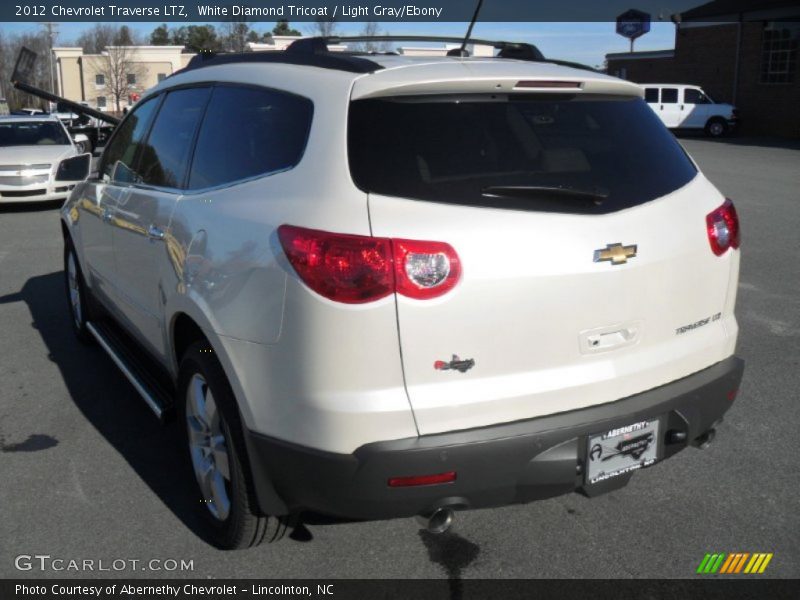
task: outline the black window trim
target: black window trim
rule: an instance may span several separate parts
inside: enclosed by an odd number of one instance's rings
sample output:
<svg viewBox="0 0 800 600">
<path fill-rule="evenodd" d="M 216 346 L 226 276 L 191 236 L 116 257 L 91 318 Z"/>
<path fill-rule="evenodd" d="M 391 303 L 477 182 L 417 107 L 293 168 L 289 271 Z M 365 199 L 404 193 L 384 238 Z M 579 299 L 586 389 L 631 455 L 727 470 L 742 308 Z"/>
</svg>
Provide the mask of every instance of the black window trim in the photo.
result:
<svg viewBox="0 0 800 600">
<path fill-rule="evenodd" d="M 185 193 L 194 153 L 198 136 L 204 120 L 207 108 L 214 91 L 214 85 L 207 83 L 195 83 L 187 85 L 176 86 L 167 90 L 164 90 L 158 94 L 161 98 L 159 105 L 156 112 L 143 140 L 142 148 L 146 146 L 152 133 L 152 130 L 156 122 L 166 100 L 165 99 L 170 93 L 187 89 L 196 89 L 209 88 L 209 93 L 202 108 L 200 117 L 195 127 L 189 149 L 188 162 L 187 168 L 179 187 L 164 186 L 142 183 L 136 183 L 132 184 L 134 188 L 138 189 L 163 192 L 181 195 Z M 138 160 L 141 156 L 139 151 L 134 159 L 134 164 L 138 167 Z"/>
<path fill-rule="evenodd" d="M 187 196 L 193 196 L 199 194 L 226 188 L 286 172 L 296 169 L 305 157 L 316 108 L 312 99 L 302 95 L 273 87 L 254 84 L 214 80 L 182 84 L 158 91 L 141 99 L 140 105 L 156 97 L 158 102 L 155 113 L 144 137 L 142 146 L 146 145 L 164 102 L 166 95 L 177 90 L 207 87 L 211 89 L 192 139 L 187 169 L 180 187 L 170 187 L 141 183 L 108 181 L 108 184 L 120 187 L 132 187 L 138 189 L 170 193 Z M 302 152 L 297 163 L 290 167 L 262 173 L 213 186 L 195 189 L 188 189 L 189 178 L 194 161 L 198 137 L 209 105 L 216 87 L 248 88 L 264 91 L 264 90 L 295 97 L 308 102 L 311 106 L 311 114 L 305 134 L 305 141 Z M 111 144 L 122 126 L 136 111 L 129 112 L 115 129 L 106 146 Z M 132 163 L 137 167 L 140 153 L 138 149 Z M 103 162 L 100 166 L 99 172 L 102 176 Z"/>
<path fill-rule="evenodd" d="M 152 99 L 156 100 L 155 112 L 152 120 L 142 140 L 147 140 L 154 121 L 159 112 L 163 102 L 164 94 L 158 93 L 146 97 L 142 99 L 136 109 L 128 112 L 114 129 L 104 148 L 110 147 L 114 142 L 117 136 L 122 129 L 123 125 L 136 114 L 141 107 Z M 117 187 L 132 187 L 134 184 L 130 182 L 119 182 L 110 178 L 106 183 L 108 185 L 113 185 Z M 101 180 L 106 166 L 105 149 L 98 168 L 98 178 Z M 132 161 L 136 166 L 140 150 L 138 148 Z"/>
<path fill-rule="evenodd" d="M 185 180 L 183 184 L 182 193 L 186 196 L 192 196 L 231 187 L 294 170 L 301 164 L 305 156 L 314 119 L 315 107 L 313 100 L 303 95 L 273 87 L 255 84 L 224 81 L 216 81 L 212 84 L 212 88 L 227 87 L 245 89 L 252 89 L 260 91 L 267 91 L 298 98 L 309 103 L 311 107 L 311 112 L 304 138 L 304 145 L 298 161 L 292 166 L 262 173 L 215 185 L 194 189 L 188 189 L 189 178 L 193 166 L 197 144 L 196 143 L 206 115 L 205 110 L 198 127 L 189 159 L 189 164 Z M 213 89 L 205 109 L 207 110 L 213 95 Z"/>
</svg>

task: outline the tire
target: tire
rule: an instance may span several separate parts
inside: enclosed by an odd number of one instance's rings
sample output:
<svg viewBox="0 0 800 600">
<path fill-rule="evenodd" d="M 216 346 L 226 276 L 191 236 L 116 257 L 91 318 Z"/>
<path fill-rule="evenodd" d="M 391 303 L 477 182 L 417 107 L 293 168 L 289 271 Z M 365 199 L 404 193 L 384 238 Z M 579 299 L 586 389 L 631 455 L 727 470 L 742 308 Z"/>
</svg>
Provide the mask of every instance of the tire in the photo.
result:
<svg viewBox="0 0 800 600">
<path fill-rule="evenodd" d="M 93 345 L 95 340 L 87 328 L 87 324 L 90 319 L 92 299 L 85 282 L 75 250 L 71 241 L 67 239 L 64 249 L 64 264 L 65 286 L 70 320 L 74 334 L 80 342 L 86 345 Z"/>
<path fill-rule="evenodd" d="M 719 138 L 727 134 L 728 130 L 728 125 L 722 118 L 711 118 L 705 126 L 705 133 L 710 137 Z"/>
<path fill-rule="evenodd" d="M 224 550 L 242 549 L 277 541 L 285 536 L 290 518 L 264 515 L 258 507 L 238 409 L 233 393 L 221 366 L 207 342 L 196 342 L 189 347 L 181 359 L 177 403 L 179 419 L 178 424 L 184 439 L 199 498 L 195 505 L 204 524 L 204 532 L 211 543 Z"/>
</svg>

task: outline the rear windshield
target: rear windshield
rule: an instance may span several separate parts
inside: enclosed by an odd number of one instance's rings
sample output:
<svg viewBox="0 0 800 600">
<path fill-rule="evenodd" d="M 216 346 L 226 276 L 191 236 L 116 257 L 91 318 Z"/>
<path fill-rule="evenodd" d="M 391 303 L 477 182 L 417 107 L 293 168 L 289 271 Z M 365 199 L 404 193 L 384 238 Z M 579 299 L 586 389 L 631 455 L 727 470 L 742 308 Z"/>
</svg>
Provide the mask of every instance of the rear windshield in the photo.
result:
<svg viewBox="0 0 800 600">
<path fill-rule="evenodd" d="M 352 103 L 349 120 L 349 156 L 351 173 L 357 186 L 364 191 L 413 199 L 470 205 L 585 214 L 602 214 L 635 206 L 670 193 L 691 181 L 697 171 L 682 148 L 643 99 L 605 96 L 541 95 L 466 96 L 432 96 L 359 100 Z"/>
</svg>

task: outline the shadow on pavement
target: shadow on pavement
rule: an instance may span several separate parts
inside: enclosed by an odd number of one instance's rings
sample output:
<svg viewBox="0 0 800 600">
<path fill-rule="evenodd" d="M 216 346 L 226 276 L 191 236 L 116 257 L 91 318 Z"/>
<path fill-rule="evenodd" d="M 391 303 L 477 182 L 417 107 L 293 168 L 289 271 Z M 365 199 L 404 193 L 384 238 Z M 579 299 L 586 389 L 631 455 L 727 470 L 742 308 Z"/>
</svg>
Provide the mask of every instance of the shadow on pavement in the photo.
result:
<svg viewBox="0 0 800 600">
<path fill-rule="evenodd" d="M 33 318 L 32 327 L 39 333 L 48 350 L 48 358 L 58 366 L 71 398 L 81 412 L 174 514 L 196 535 L 208 543 L 201 519 L 192 508 L 193 503 L 199 501 L 192 472 L 174 422 L 161 425 L 108 356 L 97 346 L 84 346 L 74 337 L 69 320 L 62 271 L 29 278 L 20 291 L 0 297 L 0 304 L 25 302 Z M 299 516 L 290 540 L 303 543 L 313 541 L 313 535 L 305 525 L 323 526 L 353 521 L 309 512 Z M 0 444 L 3 452 L 31 451 L 47 444 L 48 440 L 31 439 L 14 446 Z M 49 445 L 58 444 L 54 439 Z"/>
<path fill-rule="evenodd" d="M 80 411 L 164 503 L 190 530 L 203 539 L 200 520 L 190 507 L 198 500 L 188 460 L 184 460 L 185 450 L 179 440 L 174 422 L 163 427 L 154 417 L 110 359 L 97 347 L 88 347 L 81 344 L 74 337 L 69 320 L 64 288 L 63 273 L 59 272 L 29 278 L 20 291 L 0 297 L 0 304 L 25 301 L 33 318 L 32 326 L 41 336 L 48 350 L 48 358 L 58 366 L 71 398 Z M 37 447 L 48 440 L 26 440 L 20 448 L 4 446 L 3 451 L 23 451 Z"/>
</svg>

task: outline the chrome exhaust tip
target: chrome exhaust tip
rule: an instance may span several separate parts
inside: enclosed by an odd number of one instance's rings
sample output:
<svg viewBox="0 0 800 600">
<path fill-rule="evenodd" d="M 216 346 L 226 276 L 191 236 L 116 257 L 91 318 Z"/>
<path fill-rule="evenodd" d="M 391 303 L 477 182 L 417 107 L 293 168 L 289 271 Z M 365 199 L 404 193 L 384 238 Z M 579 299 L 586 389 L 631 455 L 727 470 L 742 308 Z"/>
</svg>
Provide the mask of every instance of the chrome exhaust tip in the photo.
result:
<svg viewBox="0 0 800 600">
<path fill-rule="evenodd" d="M 418 522 L 429 532 L 435 534 L 440 534 L 446 532 L 452 525 L 454 518 L 454 511 L 449 508 L 439 508 L 428 514 L 419 515 L 417 518 Z"/>
<path fill-rule="evenodd" d="M 710 447 L 710 446 L 714 440 L 716 433 L 715 429 L 711 428 L 705 432 L 695 439 L 695 443 L 698 448 L 704 450 Z"/>
</svg>

